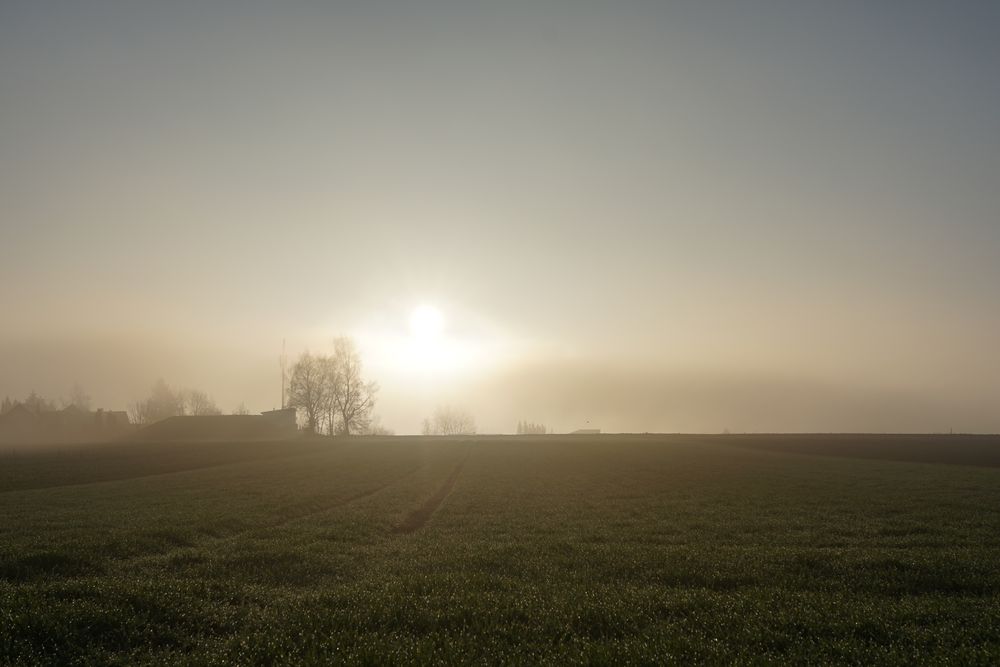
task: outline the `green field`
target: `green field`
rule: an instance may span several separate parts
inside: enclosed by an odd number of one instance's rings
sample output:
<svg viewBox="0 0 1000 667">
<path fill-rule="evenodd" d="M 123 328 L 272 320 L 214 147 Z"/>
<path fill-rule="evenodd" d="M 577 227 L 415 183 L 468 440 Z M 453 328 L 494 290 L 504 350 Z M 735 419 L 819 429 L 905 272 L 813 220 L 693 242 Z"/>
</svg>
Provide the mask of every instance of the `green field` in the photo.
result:
<svg viewBox="0 0 1000 667">
<path fill-rule="evenodd" d="M 5 664 L 270 664 L 290 662 L 715 663 L 809 662 L 997 664 L 1000 660 L 1000 446 L 996 439 L 718 436 L 530 436 L 520 437 L 354 439 L 282 443 L 134 444 L 0 455 L 0 663 Z"/>
</svg>

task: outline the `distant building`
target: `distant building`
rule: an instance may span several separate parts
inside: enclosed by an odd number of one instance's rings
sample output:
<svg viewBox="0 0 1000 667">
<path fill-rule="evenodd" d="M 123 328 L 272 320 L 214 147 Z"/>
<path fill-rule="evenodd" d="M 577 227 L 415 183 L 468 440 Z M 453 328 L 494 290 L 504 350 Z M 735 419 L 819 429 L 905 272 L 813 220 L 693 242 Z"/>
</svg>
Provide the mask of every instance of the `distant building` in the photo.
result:
<svg viewBox="0 0 1000 667">
<path fill-rule="evenodd" d="M 107 411 L 100 409 L 93 413 L 94 417 L 95 423 L 106 428 L 117 428 L 130 425 L 130 420 L 126 411 Z"/>
<path fill-rule="evenodd" d="M 45 443 L 95 442 L 115 439 L 130 432 L 132 428 L 127 415 L 124 411 L 110 411 L 98 410 L 94 412 L 84 410 L 72 405 L 60 410 L 48 410 L 35 412 L 23 404 L 18 404 L 0 416 L 0 442 L 19 444 Z"/>
<path fill-rule="evenodd" d="M 0 441 L 10 442 L 30 439 L 39 428 L 39 422 L 38 415 L 23 404 L 18 403 L 12 408 L 0 416 Z"/>
<path fill-rule="evenodd" d="M 297 430 L 297 412 L 295 408 L 285 408 L 262 412 L 261 416 L 284 431 L 294 434 Z"/>
<path fill-rule="evenodd" d="M 144 427 L 136 435 L 137 439 L 145 441 L 251 441 L 284 440 L 294 437 L 298 434 L 295 408 L 268 411 L 258 415 L 226 415 L 180 416 L 171 417 Z"/>
<path fill-rule="evenodd" d="M 590 428 L 586 429 L 578 429 L 569 433 L 572 435 L 593 435 L 602 433 L 600 429 L 595 429 Z"/>
</svg>

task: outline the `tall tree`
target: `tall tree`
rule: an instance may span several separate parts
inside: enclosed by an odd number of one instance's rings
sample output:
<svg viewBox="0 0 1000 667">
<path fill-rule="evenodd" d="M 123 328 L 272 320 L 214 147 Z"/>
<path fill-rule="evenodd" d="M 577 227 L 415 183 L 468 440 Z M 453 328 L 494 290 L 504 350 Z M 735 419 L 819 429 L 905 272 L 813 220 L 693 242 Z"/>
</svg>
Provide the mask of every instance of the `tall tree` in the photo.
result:
<svg viewBox="0 0 1000 667">
<path fill-rule="evenodd" d="M 324 410 L 324 420 L 327 434 L 331 436 L 335 435 L 338 418 L 339 404 L 337 398 L 340 391 L 340 382 L 338 370 L 333 358 L 329 356 L 320 356 L 319 361 L 326 386 L 326 390 Z"/>
<path fill-rule="evenodd" d="M 32 390 L 23 402 L 26 408 L 37 414 L 38 413 L 52 411 L 56 409 L 55 403 L 52 401 L 43 397 Z"/>
<path fill-rule="evenodd" d="M 198 390 L 187 390 L 183 395 L 185 410 L 185 414 L 198 416 L 219 415 L 222 413 L 213 400 L 206 392 Z"/>
<path fill-rule="evenodd" d="M 363 432 L 367 428 L 374 405 L 378 386 L 375 382 L 366 382 L 361 374 L 362 367 L 359 353 L 353 340 L 347 337 L 338 337 L 334 342 L 334 353 L 331 360 L 332 368 L 330 372 L 333 382 L 334 403 L 338 419 L 336 429 L 338 433 L 346 435 Z"/>
<path fill-rule="evenodd" d="M 302 354 L 293 366 L 289 384 L 288 405 L 297 409 L 305 419 L 305 428 L 308 433 L 314 434 L 318 432 L 321 426 L 320 422 L 329 403 L 329 384 L 327 363 L 322 356 L 312 354 L 307 351 Z"/>
<path fill-rule="evenodd" d="M 153 386 L 150 396 L 147 400 L 147 417 L 151 423 L 175 416 L 184 415 L 184 402 L 182 392 L 174 391 L 161 377 Z"/>
<path fill-rule="evenodd" d="M 91 398 L 79 383 L 74 383 L 69 397 L 68 405 L 73 406 L 85 412 L 89 412 L 91 408 Z"/>
<path fill-rule="evenodd" d="M 183 392 L 173 390 L 161 377 L 152 387 L 149 397 L 131 404 L 128 407 L 130 419 L 134 424 L 150 424 L 170 417 L 183 415 L 185 411 L 185 402 Z"/>
</svg>

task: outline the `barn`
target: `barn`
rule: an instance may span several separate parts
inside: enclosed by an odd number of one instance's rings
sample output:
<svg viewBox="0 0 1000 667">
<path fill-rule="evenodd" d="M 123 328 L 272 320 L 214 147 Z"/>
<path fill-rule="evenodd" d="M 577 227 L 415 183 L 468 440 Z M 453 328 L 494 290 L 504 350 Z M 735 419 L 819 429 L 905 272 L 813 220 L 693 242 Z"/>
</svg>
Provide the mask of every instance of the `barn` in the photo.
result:
<svg viewBox="0 0 1000 667">
<path fill-rule="evenodd" d="M 163 442 L 172 441 L 259 441 L 288 439 L 297 436 L 296 412 L 294 407 L 264 412 L 258 415 L 224 415 L 174 416 L 149 425 L 141 429 L 136 436 L 138 440 Z"/>
</svg>

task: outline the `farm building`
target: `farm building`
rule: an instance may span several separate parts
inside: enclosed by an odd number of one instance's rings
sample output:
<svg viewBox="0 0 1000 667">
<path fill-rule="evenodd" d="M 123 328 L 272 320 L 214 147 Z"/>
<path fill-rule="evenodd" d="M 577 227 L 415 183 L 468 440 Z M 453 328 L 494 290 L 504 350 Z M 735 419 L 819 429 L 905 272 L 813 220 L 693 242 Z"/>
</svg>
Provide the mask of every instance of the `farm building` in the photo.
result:
<svg viewBox="0 0 1000 667">
<path fill-rule="evenodd" d="M 132 428 L 126 413 L 122 411 L 87 411 L 71 405 L 61 410 L 49 410 L 37 412 L 22 404 L 18 404 L 0 416 L 0 442 L 17 443 L 51 442 L 51 443 L 96 441 L 113 439 L 130 432 Z"/>
<path fill-rule="evenodd" d="M 226 415 L 180 416 L 171 417 L 149 425 L 139 431 L 137 435 L 138 439 L 149 441 L 218 441 L 241 440 L 281 440 L 293 437 L 297 434 L 296 412 L 294 407 L 264 412 L 258 415 Z"/>
</svg>

